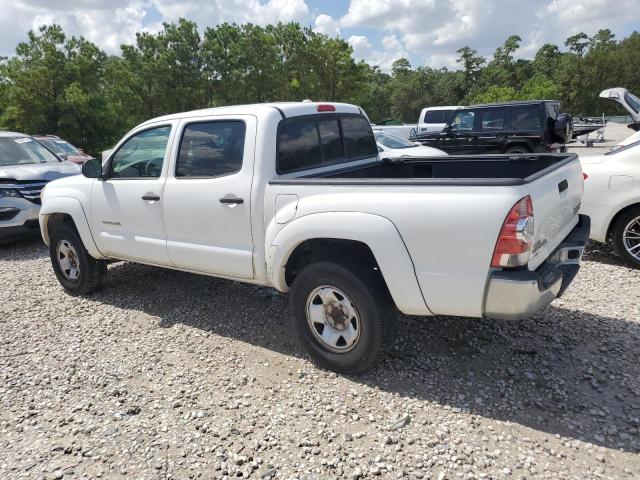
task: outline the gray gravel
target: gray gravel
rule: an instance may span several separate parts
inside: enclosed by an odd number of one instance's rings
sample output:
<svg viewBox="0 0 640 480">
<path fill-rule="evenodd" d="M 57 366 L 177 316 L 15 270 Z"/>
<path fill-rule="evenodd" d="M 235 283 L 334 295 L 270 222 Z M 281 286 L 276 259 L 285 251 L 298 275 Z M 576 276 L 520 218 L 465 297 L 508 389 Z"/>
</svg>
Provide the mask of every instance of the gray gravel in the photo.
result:
<svg viewBox="0 0 640 480">
<path fill-rule="evenodd" d="M 573 286 L 562 299 L 530 321 L 514 322 L 443 318 L 402 318 L 395 352 L 371 375 L 350 379 L 317 369 L 305 359 L 289 329 L 286 298 L 268 289 L 126 263 L 111 264 L 105 288 L 85 299 L 67 296 L 54 278 L 45 249 L 38 240 L 0 246 L 0 478 L 305 478 L 576 478 L 639 478 L 640 470 L 640 272 L 623 267 L 604 246 L 592 250 Z"/>
</svg>

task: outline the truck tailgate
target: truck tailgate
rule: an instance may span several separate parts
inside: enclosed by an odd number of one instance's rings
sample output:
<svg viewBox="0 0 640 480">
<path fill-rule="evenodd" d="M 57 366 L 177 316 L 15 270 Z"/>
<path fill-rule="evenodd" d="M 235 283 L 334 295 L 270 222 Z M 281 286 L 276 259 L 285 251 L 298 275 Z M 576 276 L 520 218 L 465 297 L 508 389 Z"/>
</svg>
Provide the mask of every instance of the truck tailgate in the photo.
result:
<svg viewBox="0 0 640 480">
<path fill-rule="evenodd" d="M 547 259 L 578 223 L 578 212 L 580 208 L 583 190 L 583 178 L 582 171 L 579 161 L 576 156 L 572 161 L 543 174 L 529 183 L 529 190 L 533 205 L 534 217 L 534 242 L 528 266 L 529 270 L 535 270 Z"/>
</svg>

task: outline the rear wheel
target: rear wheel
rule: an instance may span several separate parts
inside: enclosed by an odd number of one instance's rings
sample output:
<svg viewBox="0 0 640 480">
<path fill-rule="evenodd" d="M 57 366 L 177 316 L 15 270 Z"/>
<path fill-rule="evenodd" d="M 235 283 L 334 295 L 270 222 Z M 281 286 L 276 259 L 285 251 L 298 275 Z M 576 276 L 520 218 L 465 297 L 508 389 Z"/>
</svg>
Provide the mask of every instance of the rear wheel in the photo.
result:
<svg viewBox="0 0 640 480">
<path fill-rule="evenodd" d="M 508 148 L 505 152 L 507 154 L 518 154 L 531 153 L 531 152 L 526 146 L 522 146 L 518 145 L 517 146 L 513 146 Z"/>
<path fill-rule="evenodd" d="M 294 327 L 302 344 L 315 364 L 340 373 L 356 375 L 365 373 L 374 367 L 392 347 L 397 328 L 395 309 L 382 279 L 377 272 L 355 267 L 348 268 L 329 262 L 321 262 L 307 266 L 296 278 L 291 289 L 290 302 Z"/>
<path fill-rule="evenodd" d="M 95 259 L 88 254 L 76 230 L 68 225 L 62 224 L 55 227 L 50 236 L 50 257 L 54 271 L 58 280 L 68 293 L 75 295 L 83 295 L 98 289 L 106 272 L 106 262 Z"/>
<path fill-rule="evenodd" d="M 612 241 L 615 252 L 625 263 L 634 268 L 640 268 L 640 207 L 634 207 L 623 214 L 617 219 L 612 231 Z"/>
</svg>

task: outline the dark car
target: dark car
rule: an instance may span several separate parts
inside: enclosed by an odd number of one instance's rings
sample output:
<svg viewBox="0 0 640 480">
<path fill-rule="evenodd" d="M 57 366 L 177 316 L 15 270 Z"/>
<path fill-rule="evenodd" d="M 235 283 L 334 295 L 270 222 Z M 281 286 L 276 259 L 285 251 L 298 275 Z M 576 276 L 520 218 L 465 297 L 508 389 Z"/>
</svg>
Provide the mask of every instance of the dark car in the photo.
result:
<svg viewBox="0 0 640 480">
<path fill-rule="evenodd" d="M 527 101 L 478 105 L 462 108 L 454 112 L 442 132 L 427 132 L 418 135 L 418 141 L 422 144 L 440 149 L 448 153 L 463 154 L 525 153 L 538 152 L 559 152 L 565 150 L 565 144 L 571 139 L 571 118 L 568 114 L 560 113 L 560 105 L 558 101 L 545 100 L 541 101 Z"/>
<path fill-rule="evenodd" d="M 33 135 L 32 138 L 34 138 L 59 157 L 70 162 L 81 164 L 92 158 L 81 150 L 67 141 L 55 135 Z"/>
</svg>

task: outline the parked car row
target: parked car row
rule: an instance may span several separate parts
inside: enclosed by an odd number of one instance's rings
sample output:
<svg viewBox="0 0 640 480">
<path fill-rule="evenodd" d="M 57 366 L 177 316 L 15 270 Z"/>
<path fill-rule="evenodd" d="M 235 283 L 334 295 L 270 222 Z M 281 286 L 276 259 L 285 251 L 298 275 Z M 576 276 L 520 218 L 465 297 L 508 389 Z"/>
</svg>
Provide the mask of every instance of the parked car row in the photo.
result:
<svg viewBox="0 0 640 480">
<path fill-rule="evenodd" d="M 23 134 L 10 132 L 0 132 L 0 241 L 11 239 L 27 234 L 38 231 L 38 216 L 41 200 L 41 191 L 49 181 L 67 176 L 80 174 L 80 168 L 77 164 L 64 161 L 32 137 Z"/>
</svg>

